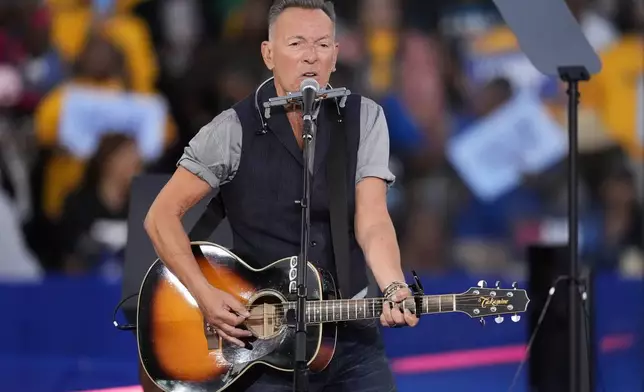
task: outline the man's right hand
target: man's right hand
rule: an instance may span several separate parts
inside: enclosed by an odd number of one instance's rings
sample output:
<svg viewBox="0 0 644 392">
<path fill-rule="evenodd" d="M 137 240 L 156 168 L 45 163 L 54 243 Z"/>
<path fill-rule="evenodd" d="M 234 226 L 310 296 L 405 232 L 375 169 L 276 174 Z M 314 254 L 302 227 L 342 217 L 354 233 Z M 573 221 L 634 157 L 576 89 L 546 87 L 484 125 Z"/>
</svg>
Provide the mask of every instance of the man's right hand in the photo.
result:
<svg viewBox="0 0 644 392">
<path fill-rule="evenodd" d="M 207 286 L 209 287 L 197 296 L 197 301 L 207 323 L 211 325 L 219 336 L 228 341 L 241 347 L 245 347 L 245 344 L 237 338 L 249 337 L 252 336 L 252 332 L 235 327 L 248 318 L 250 314 L 244 305 L 231 295 L 212 286 Z"/>
</svg>

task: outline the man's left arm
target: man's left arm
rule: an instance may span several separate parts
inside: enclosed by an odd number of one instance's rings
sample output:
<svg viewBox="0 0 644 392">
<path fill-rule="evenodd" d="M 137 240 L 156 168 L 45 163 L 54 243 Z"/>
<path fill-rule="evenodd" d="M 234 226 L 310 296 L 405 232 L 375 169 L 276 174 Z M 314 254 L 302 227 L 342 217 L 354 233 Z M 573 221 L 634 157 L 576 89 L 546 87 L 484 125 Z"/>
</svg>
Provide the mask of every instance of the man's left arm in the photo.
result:
<svg viewBox="0 0 644 392">
<path fill-rule="evenodd" d="M 387 124 L 382 108 L 371 100 L 364 98 L 361 105 L 361 132 L 356 171 L 356 204 L 354 228 L 357 240 L 364 253 L 367 262 L 381 290 L 393 302 L 399 302 L 411 294 L 406 287 L 401 264 L 400 252 L 394 227 L 388 211 L 386 197 L 388 188 L 396 179 L 389 169 L 389 138 Z M 418 319 L 406 311 L 404 316 L 396 308 L 383 309 L 382 325 L 406 324 L 415 325 Z"/>
</svg>

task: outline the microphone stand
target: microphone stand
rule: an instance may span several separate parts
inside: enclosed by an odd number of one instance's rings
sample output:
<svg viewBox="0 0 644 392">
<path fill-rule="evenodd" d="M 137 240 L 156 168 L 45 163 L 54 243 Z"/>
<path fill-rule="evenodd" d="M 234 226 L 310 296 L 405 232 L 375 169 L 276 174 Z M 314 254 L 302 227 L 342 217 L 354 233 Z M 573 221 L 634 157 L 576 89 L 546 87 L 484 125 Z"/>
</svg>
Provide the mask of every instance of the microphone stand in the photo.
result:
<svg viewBox="0 0 644 392">
<path fill-rule="evenodd" d="M 584 66 L 567 66 L 558 68 L 560 79 L 568 84 L 568 120 L 569 142 L 569 160 L 568 169 L 569 173 L 568 196 L 568 223 L 569 259 L 569 303 L 568 312 L 569 332 L 569 392 L 578 392 L 582 390 L 581 369 L 580 360 L 582 347 L 579 334 L 582 308 L 580 294 L 578 248 L 578 169 L 577 165 L 578 155 L 578 108 L 580 95 L 579 90 L 579 82 L 590 80 L 590 74 Z M 586 376 L 591 377 L 589 369 L 584 369 Z"/>
<path fill-rule="evenodd" d="M 301 232 L 301 245 L 300 254 L 297 260 L 297 294 L 296 317 L 295 350 L 294 389 L 295 392 L 304 392 L 308 390 L 307 363 L 306 346 L 307 348 L 307 336 L 305 314 L 306 316 L 307 278 L 307 266 L 310 231 L 310 188 L 311 174 L 309 168 L 310 152 L 310 145 L 312 141 L 315 127 L 312 116 L 310 112 L 303 114 L 303 159 L 304 163 L 303 186 L 303 195 L 302 199 L 299 203 L 302 209 Z"/>
<path fill-rule="evenodd" d="M 307 270 L 310 230 L 310 190 L 311 176 L 309 165 L 311 151 L 310 147 L 315 131 L 315 124 L 313 120 L 313 104 L 310 108 L 303 105 L 303 161 L 304 165 L 303 182 L 303 199 L 295 201 L 302 207 L 301 232 L 301 244 L 300 251 L 297 261 L 297 276 L 296 280 L 297 294 L 297 300 L 295 314 L 295 358 L 293 391 L 298 392 L 308 392 L 307 335 L 306 324 Z M 264 104 L 266 118 L 270 118 L 270 108 L 276 106 L 282 106 L 292 103 L 302 104 L 303 98 L 300 92 L 289 93 L 285 96 L 272 98 Z M 347 96 L 351 94 L 350 90 L 343 88 L 325 90 L 319 90 L 316 95 L 315 102 L 330 98 L 341 97 L 339 107 L 345 106 Z"/>
</svg>

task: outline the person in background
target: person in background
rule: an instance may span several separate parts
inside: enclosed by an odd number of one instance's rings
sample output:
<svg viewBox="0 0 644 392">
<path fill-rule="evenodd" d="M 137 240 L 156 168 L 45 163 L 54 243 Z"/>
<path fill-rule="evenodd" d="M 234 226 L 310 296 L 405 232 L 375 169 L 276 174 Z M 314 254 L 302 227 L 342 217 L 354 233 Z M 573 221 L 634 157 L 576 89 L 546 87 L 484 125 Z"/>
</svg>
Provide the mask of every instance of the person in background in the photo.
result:
<svg viewBox="0 0 644 392">
<path fill-rule="evenodd" d="M 14 203 L 4 189 L 0 187 L 0 250 L 0 282 L 33 282 L 38 281 L 44 276 L 44 272 L 38 260 L 28 246 L 25 240 L 21 227 L 20 215 L 18 216 Z"/>
<path fill-rule="evenodd" d="M 537 192 L 524 184 L 493 201 L 483 201 L 469 191 L 465 192 L 463 203 L 456 212 L 454 219 L 454 248 L 455 258 L 460 267 L 471 272 L 478 273 L 487 269 L 505 273 L 510 272 L 509 263 L 512 259 L 512 240 L 516 222 L 539 214 L 542 209 L 542 202 Z M 475 91 L 468 100 L 467 108 L 461 116 L 462 127 L 454 130 L 454 135 L 466 130 L 469 124 L 479 121 L 490 115 L 510 101 L 515 96 L 515 89 L 507 78 L 499 77 L 491 80 Z"/>
<path fill-rule="evenodd" d="M 40 104 L 35 114 L 35 133 L 40 148 L 53 151 L 52 157 L 45 163 L 43 184 L 42 207 L 45 215 L 49 220 L 56 221 L 60 215 L 62 204 L 68 193 L 74 190 L 78 185 L 82 177 L 85 164 L 84 160 L 69 153 L 58 142 L 60 120 L 65 101 L 65 94 L 67 87 L 74 86 L 85 87 L 105 91 L 125 92 L 130 90 L 131 81 L 124 65 L 124 56 L 112 42 L 106 36 L 94 33 L 88 41 L 76 64 L 72 78 L 49 93 Z M 169 120 L 166 132 L 166 143 L 170 144 L 176 134 L 173 122 Z"/>
<path fill-rule="evenodd" d="M 591 255 L 597 268 L 602 269 L 628 268 L 625 264 L 627 255 L 634 253 L 639 255 L 640 269 L 643 265 L 642 258 L 644 250 L 644 234 L 642 220 L 642 209 L 637 200 L 633 175 L 624 164 L 618 164 L 606 171 L 600 190 L 599 212 L 601 216 L 601 236 L 598 240 L 599 249 Z"/>
<path fill-rule="evenodd" d="M 448 135 L 446 112 L 445 86 L 442 77 L 443 53 L 437 40 L 419 31 L 410 31 L 401 35 L 400 42 L 399 62 L 396 70 L 395 83 L 398 87 L 384 96 L 381 101 L 386 114 L 390 137 L 392 154 L 403 161 L 406 175 L 406 181 L 423 176 L 442 163 L 444 141 Z"/>
<path fill-rule="evenodd" d="M 159 70 L 156 56 L 148 27 L 145 22 L 132 13 L 132 8 L 142 0 L 90 1 L 86 0 L 45 0 L 51 11 L 52 23 L 51 37 L 53 46 L 60 52 L 66 62 L 73 63 L 82 53 L 87 41 L 94 34 L 101 34 L 108 38 L 123 53 L 124 63 L 128 73 L 131 77 L 131 90 L 145 93 L 154 92 Z"/>
<path fill-rule="evenodd" d="M 85 86 L 103 90 L 117 91 L 126 89 L 128 82 L 123 66 L 123 56 L 107 39 L 99 35 L 95 35 L 88 40 L 87 45 L 75 64 L 72 77 L 45 96 L 36 110 L 34 121 L 35 131 L 37 142 L 40 149 L 51 151 L 51 157 L 44 162 L 43 189 L 41 207 L 47 219 L 55 222 L 60 215 L 62 204 L 68 193 L 77 186 L 83 175 L 84 164 L 82 160 L 66 152 L 58 142 L 58 136 L 60 119 L 64 104 L 66 87 L 72 85 Z"/>
<path fill-rule="evenodd" d="M 56 51 L 49 43 L 49 36 L 50 22 L 48 10 L 44 7 L 29 1 L 0 4 L 0 61 L 4 67 L 12 67 L 19 75 L 22 87 L 20 95 L 12 107 L 15 114 L 31 114 L 42 97 L 60 81 L 65 77 L 65 65 Z M 3 92 L 10 88 L 5 82 L 2 86 Z"/>
<path fill-rule="evenodd" d="M 114 259 L 121 260 L 127 236 L 127 218 L 129 191 L 132 180 L 142 169 L 142 160 L 134 140 L 127 136 L 117 133 L 111 133 L 103 138 L 96 153 L 90 160 L 81 186 L 66 198 L 58 231 L 61 250 L 63 270 L 69 274 L 83 273 L 94 268 L 107 265 Z"/>
<path fill-rule="evenodd" d="M 580 84 L 580 90 L 582 106 L 594 110 L 605 127 L 611 138 L 619 144 L 633 160 L 641 165 L 644 160 L 644 144 L 642 134 L 644 127 L 644 59 L 644 6 L 641 1 L 633 0 L 622 0 L 616 19 L 618 27 L 622 36 L 601 54 L 602 71 L 592 77 L 590 82 Z"/>
<path fill-rule="evenodd" d="M 403 263 L 406 269 L 412 269 L 432 273 L 438 273 L 447 271 L 451 262 L 450 247 L 450 242 L 447 235 L 445 213 L 432 206 L 418 205 L 414 213 L 409 216 L 406 224 L 405 233 L 407 233 L 402 241 L 401 248 Z"/>
</svg>

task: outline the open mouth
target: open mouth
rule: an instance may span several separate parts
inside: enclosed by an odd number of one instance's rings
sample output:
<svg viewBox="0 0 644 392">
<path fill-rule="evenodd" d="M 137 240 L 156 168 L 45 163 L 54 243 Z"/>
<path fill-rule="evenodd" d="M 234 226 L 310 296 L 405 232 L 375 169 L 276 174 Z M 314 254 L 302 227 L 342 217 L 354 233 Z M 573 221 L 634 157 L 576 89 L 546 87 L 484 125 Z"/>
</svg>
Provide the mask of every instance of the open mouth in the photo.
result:
<svg viewBox="0 0 644 392">
<path fill-rule="evenodd" d="M 316 77 L 318 74 L 315 72 L 306 72 L 308 73 L 303 73 L 302 76 L 307 77 Z"/>
</svg>

